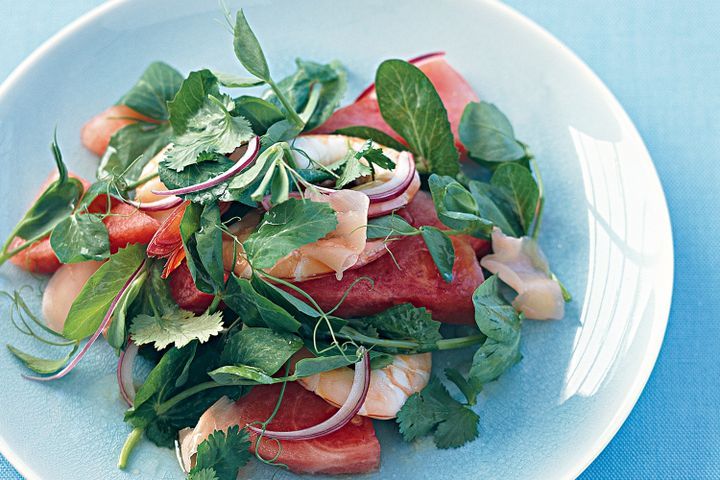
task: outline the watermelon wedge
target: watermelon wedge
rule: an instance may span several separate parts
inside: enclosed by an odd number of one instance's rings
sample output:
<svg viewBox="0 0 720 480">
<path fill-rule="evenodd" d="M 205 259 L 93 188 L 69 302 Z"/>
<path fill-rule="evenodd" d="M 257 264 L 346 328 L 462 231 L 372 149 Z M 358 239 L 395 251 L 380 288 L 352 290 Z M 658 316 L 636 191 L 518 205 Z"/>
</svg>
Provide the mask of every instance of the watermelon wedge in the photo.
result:
<svg viewBox="0 0 720 480">
<path fill-rule="evenodd" d="M 213 295 L 202 292 L 198 290 L 195 284 L 186 262 L 183 261 L 169 276 L 169 285 L 171 295 L 180 308 L 199 314 L 203 313 L 210 305 L 214 297 Z"/>
<path fill-rule="evenodd" d="M 422 71 L 432 82 L 439 94 L 448 113 L 448 117 L 455 137 L 455 143 L 460 151 L 464 153 L 464 148 L 460 142 L 458 134 L 458 129 L 463 110 L 469 102 L 478 101 L 478 98 L 468 83 L 447 61 L 443 52 L 439 52 L 421 56 L 409 61 Z M 374 85 L 371 85 L 359 96 L 355 102 L 336 111 L 326 122 L 315 129 L 312 133 L 332 133 L 339 129 L 352 126 L 369 126 L 382 131 L 399 141 L 405 143 L 399 135 L 393 131 L 382 118 L 375 93 Z"/>
<path fill-rule="evenodd" d="M 107 228 L 109 236 L 111 253 L 115 253 L 129 244 L 147 244 L 154 236 L 160 225 L 158 221 L 132 206 L 123 203 L 119 203 L 111 208 L 110 215 L 103 220 Z"/>
<path fill-rule="evenodd" d="M 296 473 L 319 474 L 357 474 L 370 472 L 379 468 L 380 456 L 380 446 L 375 434 L 373 424 L 368 418 L 356 416 L 352 421 L 336 432 L 313 440 L 282 442 L 282 450 L 276 462 L 287 465 L 290 470 Z M 197 446 L 215 430 L 224 430 L 234 425 L 242 426 L 255 421 L 264 421 L 271 415 L 279 396 L 281 385 L 254 386 L 249 394 L 235 402 L 223 397 L 202 415 L 194 429 L 187 429 L 180 432 L 182 457 L 185 464 L 189 466 L 191 457 L 197 450 Z M 292 382 L 287 384 L 281 407 L 268 428 L 273 430 L 288 431 L 309 427 L 324 421 L 338 410 L 296 383 Z M 278 452 L 277 442 L 267 439 L 260 442 L 260 456 L 271 460 Z M 255 451 L 255 435 L 251 434 L 251 451 Z"/>
</svg>

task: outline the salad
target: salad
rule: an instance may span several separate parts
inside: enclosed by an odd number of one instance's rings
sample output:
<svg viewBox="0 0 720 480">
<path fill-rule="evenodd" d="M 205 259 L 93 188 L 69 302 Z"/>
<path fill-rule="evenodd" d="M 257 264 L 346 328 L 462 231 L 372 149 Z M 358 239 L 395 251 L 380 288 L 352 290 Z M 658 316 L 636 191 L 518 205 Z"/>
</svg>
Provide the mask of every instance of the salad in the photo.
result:
<svg viewBox="0 0 720 480">
<path fill-rule="evenodd" d="M 181 469 L 192 480 L 232 480 L 251 459 L 299 473 L 336 474 L 364 473 L 380 468 L 380 448 L 373 422 L 393 422 L 408 443 L 429 435 L 438 449 L 457 448 L 477 438 L 480 418 L 474 407 L 483 387 L 520 361 L 522 321 L 561 319 L 570 296 L 552 272 L 537 243 L 545 203 L 538 163 L 499 108 L 481 100 L 441 53 L 380 63 L 373 83 L 353 103 L 339 109 L 346 92 L 346 70 L 340 62 L 321 63 L 298 59 L 295 73 L 277 81 L 242 10 L 230 22 L 235 53 L 245 72 L 241 75 L 201 69 L 184 76 L 166 63 L 154 62 L 116 104 L 90 120 L 80 133 L 85 146 L 101 158 L 93 183 L 68 171 L 56 140 L 51 144 L 56 169 L 1 248 L 0 260 L 37 274 L 52 274 L 42 295 L 42 318 L 30 309 L 21 290 L 3 293 L 11 302 L 11 321 L 20 331 L 59 351 L 52 360 L 7 346 L 30 372 L 23 375 L 31 381 L 51 382 L 69 375 L 101 336 L 118 353 L 117 390 L 128 406 L 124 419 L 131 431 L 119 451 L 119 468 L 125 468 L 143 438 L 161 447 L 176 449 Z M 441 372 L 432 372 L 433 352 L 465 348 L 473 357 Z M 138 375 L 137 362 L 151 365 L 148 375 Z"/>
</svg>

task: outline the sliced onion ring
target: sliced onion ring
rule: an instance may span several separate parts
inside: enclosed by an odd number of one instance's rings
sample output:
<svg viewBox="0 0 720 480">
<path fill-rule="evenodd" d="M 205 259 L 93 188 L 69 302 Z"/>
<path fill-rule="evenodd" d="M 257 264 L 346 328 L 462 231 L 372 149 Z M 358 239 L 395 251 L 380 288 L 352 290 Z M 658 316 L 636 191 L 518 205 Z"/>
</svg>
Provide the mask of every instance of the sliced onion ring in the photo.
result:
<svg viewBox="0 0 720 480">
<path fill-rule="evenodd" d="M 144 268 L 146 262 L 144 259 L 140 265 L 128 279 L 118 293 L 113 299 L 103 319 L 98 328 L 81 350 L 62 370 L 50 376 L 43 377 L 23 375 L 24 378 L 37 381 L 49 381 L 59 379 L 65 376 L 73 370 L 86 354 L 97 339 L 110 323 L 113 314 L 116 307 L 126 290 Z"/>
<path fill-rule="evenodd" d="M 290 441 L 298 441 L 315 439 L 335 432 L 351 421 L 361 408 L 366 398 L 369 389 L 371 374 L 369 353 L 361 346 L 359 350 L 363 358 L 356 363 L 353 383 L 346 401 L 335 414 L 326 420 L 314 426 L 294 431 L 279 431 L 263 430 L 248 423 L 247 428 L 258 435 L 274 439 Z"/>
<path fill-rule="evenodd" d="M 121 352 L 118 362 L 117 371 L 117 378 L 120 394 L 131 408 L 133 405 L 136 392 L 133 380 L 133 366 L 138 353 L 139 347 L 131 341 L 129 341 L 126 347 L 126 349 Z"/>
<path fill-rule="evenodd" d="M 173 196 L 150 202 L 145 203 L 127 199 L 122 199 L 124 203 L 132 206 L 142 211 L 151 212 L 165 211 L 175 207 L 184 201 L 181 197 Z"/>
<path fill-rule="evenodd" d="M 151 190 L 154 194 L 163 196 L 174 195 L 179 195 L 191 193 L 208 189 L 213 187 L 225 181 L 241 172 L 245 168 L 256 159 L 260 148 L 260 138 L 255 136 L 248 142 L 246 151 L 234 165 L 226 171 L 215 177 L 197 184 L 172 190 Z"/>
<path fill-rule="evenodd" d="M 388 181 L 372 187 L 366 188 L 356 188 L 356 190 L 366 194 L 369 198 L 371 203 L 378 203 L 391 200 L 403 194 L 408 188 L 414 180 L 416 173 L 415 161 L 413 155 L 409 152 L 404 151 L 399 154 L 395 169 L 393 171 L 393 177 Z"/>
<path fill-rule="evenodd" d="M 418 67 L 427 61 L 433 59 L 437 57 L 441 57 L 445 55 L 445 51 L 440 51 L 436 52 L 427 53 L 410 59 L 407 62 Z M 361 92 L 355 100 L 357 102 L 370 95 L 375 96 L 375 85 L 376 84 L 372 83 Z"/>
</svg>

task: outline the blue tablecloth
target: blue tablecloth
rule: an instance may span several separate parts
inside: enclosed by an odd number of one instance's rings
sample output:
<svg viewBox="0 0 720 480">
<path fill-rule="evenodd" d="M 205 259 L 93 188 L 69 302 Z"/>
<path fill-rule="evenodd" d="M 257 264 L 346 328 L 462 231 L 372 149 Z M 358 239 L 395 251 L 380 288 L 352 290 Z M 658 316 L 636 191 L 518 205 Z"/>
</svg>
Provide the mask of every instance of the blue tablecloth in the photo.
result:
<svg viewBox="0 0 720 480">
<path fill-rule="evenodd" d="M 720 478 L 720 320 L 716 317 L 720 309 L 718 254 L 720 227 L 717 205 L 720 175 L 720 0 L 581 0 L 567 1 L 507 0 L 512 5 L 554 33 L 592 67 L 619 98 L 643 136 L 658 169 L 667 196 L 673 223 L 676 258 L 675 294 L 666 339 L 657 364 L 642 397 L 615 439 L 589 468 L 582 478 L 603 479 Z M 64 25 L 102 1 L 98 0 L 0 0 L 0 79 L 4 79 L 24 57 Z M 20 478 L 4 458 L 0 457 L 0 480 Z"/>
</svg>

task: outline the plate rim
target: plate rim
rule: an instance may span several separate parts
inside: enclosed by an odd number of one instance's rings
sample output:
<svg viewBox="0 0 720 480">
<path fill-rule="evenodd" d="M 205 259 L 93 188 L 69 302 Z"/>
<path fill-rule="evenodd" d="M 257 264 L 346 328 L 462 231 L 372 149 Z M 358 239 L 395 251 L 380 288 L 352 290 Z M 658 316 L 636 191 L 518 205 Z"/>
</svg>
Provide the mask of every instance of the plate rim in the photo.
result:
<svg viewBox="0 0 720 480">
<path fill-rule="evenodd" d="M 668 263 L 663 268 L 667 270 L 666 280 L 668 295 L 658 309 L 649 341 L 638 372 L 611 420 L 590 448 L 586 450 L 579 460 L 563 466 L 561 478 L 575 479 L 582 474 L 607 446 L 624 424 L 640 397 L 651 375 L 662 347 L 667 329 L 674 290 L 675 261 L 672 225 L 665 193 L 654 162 L 636 126 L 619 101 L 598 75 L 571 49 L 546 29 L 516 9 L 498 0 L 467 0 L 486 5 L 509 17 L 554 46 L 557 52 L 571 62 L 612 109 L 638 141 L 649 162 L 649 166 L 658 180 L 659 194 L 662 200 L 658 214 L 664 220 L 659 227 L 668 238 Z M 13 70 L 0 85 L 0 102 L 7 95 L 26 71 L 72 34 L 114 10 L 135 0 L 108 0 L 73 20 L 42 43 L 18 65 Z M 28 480 L 43 480 L 42 476 L 28 463 L 21 458 L 0 433 L 0 452 L 20 474 Z"/>
</svg>

